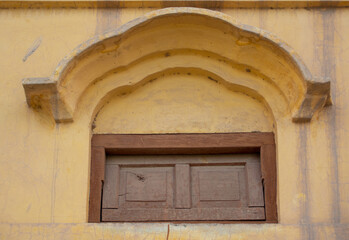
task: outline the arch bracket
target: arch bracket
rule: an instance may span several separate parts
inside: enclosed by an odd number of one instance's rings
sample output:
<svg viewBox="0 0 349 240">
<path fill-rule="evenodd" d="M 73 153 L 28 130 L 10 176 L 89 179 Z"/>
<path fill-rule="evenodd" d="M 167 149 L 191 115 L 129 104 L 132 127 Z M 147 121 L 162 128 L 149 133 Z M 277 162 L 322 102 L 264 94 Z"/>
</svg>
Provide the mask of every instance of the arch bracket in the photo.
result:
<svg viewBox="0 0 349 240">
<path fill-rule="evenodd" d="M 293 122 L 299 123 L 306 122 L 310 122 L 314 114 L 319 111 L 326 106 L 332 105 L 330 94 L 330 81 L 322 82 L 313 82 L 307 81 L 307 92 L 305 97 L 299 108 L 292 118 Z"/>
<path fill-rule="evenodd" d="M 26 99 L 28 106 L 36 110 L 43 110 L 51 115 L 57 123 L 72 122 L 73 118 L 71 113 L 57 90 L 57 84 L 49 78 L 27 78 L 23 79 L 22 83 L 25 91 Z"/>
</svg>

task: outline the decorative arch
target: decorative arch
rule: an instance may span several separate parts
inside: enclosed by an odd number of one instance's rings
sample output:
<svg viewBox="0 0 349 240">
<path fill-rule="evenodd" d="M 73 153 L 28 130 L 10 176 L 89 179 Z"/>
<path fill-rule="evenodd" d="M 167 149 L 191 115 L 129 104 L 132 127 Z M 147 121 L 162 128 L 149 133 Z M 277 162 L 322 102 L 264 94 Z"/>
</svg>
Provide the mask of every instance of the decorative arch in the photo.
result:
<svg viewBox="0 0 349 240">
<path fill-rule="evenodd" d="M 81 44 L 60 62 L 51 77 L 45 78 L 29 78 L 22 80 L 28 105 L 35 109 L 43 109 L 51 114 L 57 123 L 72 121 L 81 100 L 87 95 L 93 95 L 95 100 L 93 108 L 97 108 L 106 96 L 116 89 L 138 87 L 142 82 L 151 80 L 151 76 L 163 72 L 176 70 L 183 71 L 195 70 L 205 73 L 209 77 L 225 85 L 233 90 L 238 90 L 257 98 L 268 105 L 274 115 L 281 116 L 292 114 L 293 122 L 306 122 L 310 121 L 314 113 L 327 105 L 331 104 L 330 93 L 330 82 L 313 78 L 310 72 L 291 47 L 264 30 L 238 23 L 229 16 L 222 13 L 205 9 L 191 8 L 167 8 L 151 12 L 124 25 L 117 29 L 95 37 Z M 93 85 L 99 85 L 98 93 L 92 91 Z"/>
</svg>

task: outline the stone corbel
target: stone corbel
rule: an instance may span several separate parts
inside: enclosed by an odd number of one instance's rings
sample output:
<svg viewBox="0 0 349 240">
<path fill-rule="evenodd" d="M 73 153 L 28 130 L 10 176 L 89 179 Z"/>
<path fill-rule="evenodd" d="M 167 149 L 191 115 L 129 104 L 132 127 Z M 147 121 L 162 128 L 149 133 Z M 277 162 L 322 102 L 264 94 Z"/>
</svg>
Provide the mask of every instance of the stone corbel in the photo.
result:
<svg viewBox="0 0 349 240">
<path fill-rule="evenodd" d="M 310 122 L 314 114 L 326 106 L 332 105 L 330 94 L 330 82 L 328 79 L 326 82 L 314 81 L 306 81 L 307 87 L 307 91 L 302 103 L 296 112 L 293 116 L 292 120 L 297 123 Z"/>
<path fill-rule="evenodd" d="M 60 96 L 59 92 L 57 90 L 57 82 L 52 81 L 50 78 L 27 78 L 23 79 L 22 83 L 25 91 L 26 99 L 28 106 L 36 110 L 43 110 L 50 113 L 57 123 L 72 122 L 73 118 L 71 113 L 64 102 Z"/>
</svg>

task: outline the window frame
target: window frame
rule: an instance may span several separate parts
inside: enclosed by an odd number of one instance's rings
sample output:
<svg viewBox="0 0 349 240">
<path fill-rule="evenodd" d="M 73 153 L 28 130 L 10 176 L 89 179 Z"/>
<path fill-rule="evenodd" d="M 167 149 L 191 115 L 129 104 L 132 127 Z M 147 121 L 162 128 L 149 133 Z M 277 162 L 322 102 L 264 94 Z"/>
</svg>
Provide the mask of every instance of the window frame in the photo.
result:
<svg viewBox="0 0 349 240">
<path fill-rule="evenodd" d="M 213 154 L 236 153 L 260 153 L 261 169 L 264 191 L 265 213 L 266 219 L 262 221 L 227 221 L 230 223 L 249 223 L 253 222 L 258 223 L 278 223 L 277 208 L 277 196 L 276 192 L 277 186 L 276 163 L 276 150 L 274 136 L 273 132 L 254 132 L 250 133 L 230 133 L 186 134 L 93 134 L 91 141 L 90 189 L 89 200 L 88 222 L 93 223 L 101 222 L 102 189 L 105 173 L 106 154 L 128 154 L 132 155 L 165 154 Z"/>
</svg>

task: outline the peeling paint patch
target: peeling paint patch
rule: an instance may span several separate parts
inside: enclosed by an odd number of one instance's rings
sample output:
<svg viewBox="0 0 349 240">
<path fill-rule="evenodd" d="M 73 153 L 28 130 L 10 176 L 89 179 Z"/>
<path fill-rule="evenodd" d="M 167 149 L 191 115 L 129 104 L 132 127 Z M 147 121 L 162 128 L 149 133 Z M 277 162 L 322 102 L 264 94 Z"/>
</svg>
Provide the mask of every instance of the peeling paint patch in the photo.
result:
<svg viewBox="0 0 349 240">
<path fill-rule="evenodd" d="M 22 61 L 25 62 L 28 58 L 30 56 L 36 51 L 41 44 L 42 40 L 42 37 L 40 37 L 36 39 L 33 44 L 27 51 L 27 52 L 23 58 Z"/>
</svg>

